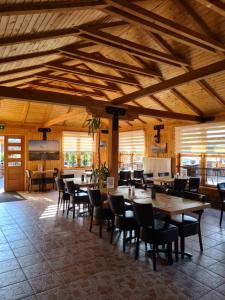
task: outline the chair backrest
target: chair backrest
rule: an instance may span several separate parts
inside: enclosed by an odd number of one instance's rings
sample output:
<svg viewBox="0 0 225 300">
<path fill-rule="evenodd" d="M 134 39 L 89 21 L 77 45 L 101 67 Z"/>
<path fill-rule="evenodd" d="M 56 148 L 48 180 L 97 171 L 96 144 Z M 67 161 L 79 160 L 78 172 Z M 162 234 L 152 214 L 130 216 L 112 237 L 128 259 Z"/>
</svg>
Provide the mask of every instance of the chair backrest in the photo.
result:
<svg viewBox="0 0 225 300">
<path fill-rule="evenodd" d="M 112 211 L 114 215 L 120 215 L 120 216 L 125 214 L 125 204 L 124 199 L 122 195 L 111 195 L 110 193 L 109 198 L 109 204 Z"/>
<path fill-rule="evenodd" d="M 130 180 L 131 178 L 131 171 L 120 171 L 119 176 L 121 181 L 122 180 Z"/>
<path fill-rule="evenodd" d="M 65 184 L 67 191 L 70 195 L 74 195 L 76 191 L 76 189 L 75 185 L 73 181 L 66 181 Z"/>
<path fill-rule="evenodd" d="M 144 174 L 143 175 L 143 181 L 146 185 L 147 183 L 147 179 L 151 177 L 153 177 L 153 173 L 146 173 Z"/>
<path fill-rule="evenodd" d="M 184 193 L 187 182 L 187 179 L 183 179 L 177 178 L 174 180 L 173 192 L 180 193 L 178 194 Z"/>
<path fill-rule="evenodd" d="M 159 172 L 158 175 L 160 177 L 169 176 L 171 174 L 168 172 Z"/>
<path fill-rule="evenodd" d="M 60 178 L 74 178 L 74 174 L 64 174 L 60 176 L 62 177 Z"/>
<path fill-rule="evenodd" d="M 151 203 L 146 204 L 142 204 L 134 202 L 133 203 L 133 207 L 136 220 L 139 226 L 143 227 L 147 227 L 152 226 L 154 229 L 154 218 L 153 207 Z"/>
<path fill-rule="evenodd" d="M 138 179 L 143 179 L 143 176 L 144 170 L 134 170 L 133 177 L 133 178 Z"/>
<path fill-rule="evenodd" d="M 101 193 L 99 189 L 88 189 L 88 192 L 90 203 L 93 207 L 101 207 L 102 205 L 102 198 Z"/>
<path fill-rule="evenodd" d="M 53 175 L 54 177 L 58 177 L 59 173 L 59 169 L 58 168 L 54 168 Z"/>
<path fill-rule="evenodd" d="M 26 169 L 25 172 L 29 180 L 30 178 L 31 180 L 32 175 L 31 170 Z"/>
<path fill-rule="evenodd" d="M 187 191 L 185 191 L 183 195 L 183 198 L 185 198 L 193 200 L 202 202 L 206 202 L 207 200 L 207 196 L 203 194 L 196 193 Z"/>
<path fill-rule="evenodd" d="M 56 177 L 55 178 L 56 186 L 58 191 L 60 191 L 65 192 L 65 184 L 62 178 Z"/>
<path fill-rule="evenodd" d="M 221 201 L 224 201 L 225 199 L 225 182 L 221 183 L 218 183 L 217 186 L 219 193 Z"/>
<path fill-rule="evenodd" d="M 198 177 L 190 177 L 189 180 L 189 189 L 188 187 L 189 192 L 196 192 L 197 194 L 200 184 L 200 178 Z"/>
</svg>

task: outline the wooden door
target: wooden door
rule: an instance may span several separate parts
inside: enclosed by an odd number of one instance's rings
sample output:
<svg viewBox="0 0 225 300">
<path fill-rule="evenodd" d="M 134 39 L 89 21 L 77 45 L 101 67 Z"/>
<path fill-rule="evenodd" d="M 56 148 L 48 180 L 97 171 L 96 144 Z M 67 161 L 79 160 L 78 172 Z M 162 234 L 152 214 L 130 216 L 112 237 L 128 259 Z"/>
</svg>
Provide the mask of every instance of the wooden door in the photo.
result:
<svg viewBox="0 0 225 300">
<path fill-rule="evenodd" d="M 25 157 L 24 144 L 24 137 L 20 136 L 5 136 L 5 191 L 19 191 L 24 190 L 25 172 L 25 160 L 24 155 Z"/>
</svg>

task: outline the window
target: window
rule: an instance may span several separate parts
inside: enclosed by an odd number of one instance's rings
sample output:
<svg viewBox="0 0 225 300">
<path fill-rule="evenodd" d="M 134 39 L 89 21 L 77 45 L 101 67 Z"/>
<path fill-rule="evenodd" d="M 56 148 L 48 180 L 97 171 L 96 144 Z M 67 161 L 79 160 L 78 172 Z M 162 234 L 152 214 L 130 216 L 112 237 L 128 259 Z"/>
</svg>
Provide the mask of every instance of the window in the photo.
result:
<svg viewBox="0 0 225 300">
<path fill-rule="evenodd" d="M 119 159 L 120 163 L 120 167 L 121 169 L 136 170 L 141 170 L 143 167 L 143 162 L 145 143 L 144 132 L 143 130 L 139 130 L 137 131 L 121 132 L 119 135 L 119 151 L 120 157 Z"/>
<path fill-rule="evenodd" d="M 217 185 L 217 183 L 225 181 L 225 122 L 219 122 L 217 123 L 197 124 L 199 125 L 180 127 L 176 128 L 176 152 L 181 154 L 180 164 L 180 168 L 181 172 L 185 169 L 187 170 L 187 175 L 192 176 L 202 176 L 204 184 L 213 185 Z"/>
<path fill-rule="evenodd" d="M 63 135 L 63 142 L 64 164 L 65 169 L 66 168 L 83 167 L 91 167 L 93 163 L 94 142 L 91 136 L 90 135 L 89 137 L 87 132 L 64 132 Z"/>
</svg>

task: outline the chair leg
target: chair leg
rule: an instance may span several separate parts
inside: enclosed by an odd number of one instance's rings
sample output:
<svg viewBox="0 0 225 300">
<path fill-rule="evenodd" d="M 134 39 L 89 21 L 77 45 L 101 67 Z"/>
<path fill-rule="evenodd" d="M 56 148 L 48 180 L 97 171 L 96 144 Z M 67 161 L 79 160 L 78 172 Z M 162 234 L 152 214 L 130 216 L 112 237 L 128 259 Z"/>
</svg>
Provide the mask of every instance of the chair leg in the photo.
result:
<svg viewBox="0 0 225 300">
<path fill-rule="evenodd" d="M 220 221 L 220 228 L 222 225 L 223 213 L 224 207 L 223 202 L 221 208 Z"/>
<path fill-rule="evenodd" d="M 136 261 L 137 260 L 139 255 L 139 246 L 140 240 L 139 242 L 140 231 L 141 230 L 137 229 L 136 234 L 137 238 L 136 236 L 136 244 L 135 257 Z M 147 245 L 147 243 L 144 244 Z"/>
<path fill-rule="evenodd" d="M 179 259 L 178 252 L 178 240 L 176 240 L 175 243 L 175 253 L 176 263 Z"/>
<path fill-rule="evenodd" d="M 147 252 L 148 251 L 147 242 L 145 242 L 145 251 Z"/>
<path fill-rule="evenodd" d="M 126 237 L 127 233 L 126 230 L 123 230 L 123 252 L 125 252 L 126 242 Z"/>
<path fill-rule="evenodd" d="M 61 196 L 59 191 L 58 200 L 58 204 L 57 209 L 59 209 L 59 207 L 61 200 L 60 202 L 61 198 L 60 196 Z"/>
<path fill-rule="evenodd" d="M 180 237 L 180 241 L 181 253 L 181 258 L 183 259 L 184 258 L 185 244 L 185 238 L 184 237 Z"/>
<path fill-rule="evenodd" d="M 153 247 L 153 252 L 152 250 L 153 258 L 153 270 L 156 271 L 156 245 L 154 242 Z"/>
<path fill-rule="evenodd" d="M 102 238 L 102 220 L 100 220 L 99 233 L 99 237 Z"/>
<path fill-rule="evenodd" d="M 75 219 L 75 203 L 73 203 L 73 219 Z"/>
<path fill-rule="evenodd" d="M 167 260 L 169 265 L 173 264 L 172 251 L 172 243 L 168 243 L 167 246 L 167 258 L 168 256 Z"/>
<path fill-rule="evenodd" d="M 111 229 L 110 240 L 111 245 L 113 242 L 113 237 L 115 228 L 114 223 L 111 225 Z"/>
<path fill-rule="evenodd" d="M 91 208 L 90 217 L 90 226 L 89 231 L 91 232 L 92 231 L 93 219 L 93 208 Z"/>
<path fill-rule="evenodd" d="M 199 240 L 200 250 L 203 251 L 203 247 L 202 238 L 200 224 L 199 225 L 199 230 L 198 234 Z"/>
</svg>

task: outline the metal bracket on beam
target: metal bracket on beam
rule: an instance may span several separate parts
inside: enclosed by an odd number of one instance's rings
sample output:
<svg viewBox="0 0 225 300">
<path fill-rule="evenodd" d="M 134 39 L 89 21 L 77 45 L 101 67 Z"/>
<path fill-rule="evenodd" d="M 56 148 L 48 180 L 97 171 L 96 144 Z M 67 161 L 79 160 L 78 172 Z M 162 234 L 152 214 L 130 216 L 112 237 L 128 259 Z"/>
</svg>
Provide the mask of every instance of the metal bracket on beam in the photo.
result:
<svg viewBox="0 0 225 300">
<path fill-rule="evenodd" d="M 105 109 L 108 114 L 112 114 L 113 116 L 113 130 L 118 130 L 119 124 L 119 116 L 125 116 L 126 112 L 126 109 L 122 108 L 118 108 L 113 106 L 106 106 Z"/>
</svg>

